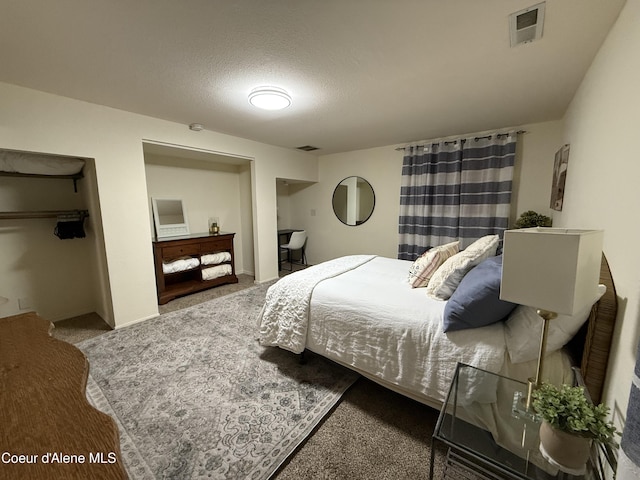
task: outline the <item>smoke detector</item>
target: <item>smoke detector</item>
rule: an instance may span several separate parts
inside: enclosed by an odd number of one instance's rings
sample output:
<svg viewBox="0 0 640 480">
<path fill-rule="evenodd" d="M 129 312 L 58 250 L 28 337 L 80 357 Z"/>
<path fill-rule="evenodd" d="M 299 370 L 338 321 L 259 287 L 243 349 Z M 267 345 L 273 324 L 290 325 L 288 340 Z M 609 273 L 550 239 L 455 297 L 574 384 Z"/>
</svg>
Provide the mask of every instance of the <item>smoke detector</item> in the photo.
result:
<svg viewBox="0 0 640 480">
<path fill-rule="evenodd" d="M 510 45 L 513 47 L 525 43 L 529 43 L 542 37 L 545 9 L 545 1 L 538 4 L 514 13 L 509 16 L 510 34 Z"/>
</svg>

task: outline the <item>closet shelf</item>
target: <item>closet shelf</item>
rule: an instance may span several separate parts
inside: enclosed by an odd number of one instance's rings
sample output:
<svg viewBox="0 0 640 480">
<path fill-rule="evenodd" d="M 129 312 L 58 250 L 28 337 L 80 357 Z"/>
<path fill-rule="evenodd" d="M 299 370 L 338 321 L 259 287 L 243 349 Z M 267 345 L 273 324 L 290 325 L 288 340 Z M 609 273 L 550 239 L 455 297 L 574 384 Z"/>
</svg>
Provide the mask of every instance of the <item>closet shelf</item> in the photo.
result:
<svg viewBox="0 0 640 480">
<path fill-rule="evenodd" d="M 29 211 L 7 212 L 0 212 L 0 219 L 24 219 L 47 218 L 58 218 L 62 217 L 69 218 L 76 218 L 80 220 L 89 216 L 88 210 L 54 210 L 50 211 Z"/>
<path fill-rule="evenodd" d="M 68 179 L 73 180 L 74 190 L 77 194 L 77 180 L 84 178 L 83 172 L 82 170 L 77 173 L 66 175 L 56 175 L 42 174 L 22 173 L 14 172 L 0 171 L 0 176 L 13 177 L 25 177 L 36 178 L 59 179 Z"/>
</svg>

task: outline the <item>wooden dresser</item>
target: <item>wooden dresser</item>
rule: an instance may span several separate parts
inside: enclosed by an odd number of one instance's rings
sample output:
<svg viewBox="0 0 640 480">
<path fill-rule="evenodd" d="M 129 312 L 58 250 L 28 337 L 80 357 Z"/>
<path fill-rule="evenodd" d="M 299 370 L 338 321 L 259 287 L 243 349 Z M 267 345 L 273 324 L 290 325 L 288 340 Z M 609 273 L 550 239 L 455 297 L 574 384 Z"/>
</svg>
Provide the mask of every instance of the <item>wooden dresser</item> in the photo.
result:
<svg viewBox="0 0 640 480">
<path fill-rule="evenodd" d="M 112 418 L 92 407 L 87 401 L 85 391 L 89 368 L 87 359 L 77 347 L 49 336 L 53 324 L 34 313 L 27 313 L 0 319 L 0 456 L 0 479 L 126 479 L 127 475 L 121 460 L 118 429 Z"/>
<path fill-rule="evenodd" d="M 237 283 L 238 281 L 235 271 L 233 239 L 236 233 L 223 233 L 215 234 L 201 233 L 184 236 L 159 239 L 153 242 L 158 300 L 158 304 L 164 304 L 176 297 L 193 293 L 224 284 Z M 185 269 L 180 270 L 184 265 Z"/>
</svg>

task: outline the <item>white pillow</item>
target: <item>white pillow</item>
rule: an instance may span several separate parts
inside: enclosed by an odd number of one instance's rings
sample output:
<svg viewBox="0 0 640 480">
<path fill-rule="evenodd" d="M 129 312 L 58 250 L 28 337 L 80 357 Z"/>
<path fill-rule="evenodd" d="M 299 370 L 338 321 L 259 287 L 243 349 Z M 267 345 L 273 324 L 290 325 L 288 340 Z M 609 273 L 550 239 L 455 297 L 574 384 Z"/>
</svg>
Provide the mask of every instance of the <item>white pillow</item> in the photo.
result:
<svg viewBox="0 0 640 480">
<path fill-rule="evenodd" d="M 506 344 L 512 363 L 522 363 L 538 358 L 543 322 L 542 318 L 538 316 L 534 307 L 519 305 L 510 315 L 505 323 L 505 336 Z M 561 348 L 572 339 L 589 317 L 592 304 L 573 315 L 561 315 L 550 321 L 547 337 L 546 353 L 550 353 Z M 593 303 L 598 301 L 606 291 L 606 285 L 599 285 L 597 296 Z"/>
<path fill-rule="evenodd" d="M 491 256 L 495 256 L 499 240 L 499 235 L 488 235 L 477 240 L 461 252 L 447 259 L 432 276 L 427 286 L 427 295 L 433 298 L 441 300 L 447 300 L 453 293 L 467 272 L 487 258 Z"/>
<path fill-rule="evenodd" d="M 455 241 L 444 245 L 432 248 L 428 250 L 415 260 L 409 270 L 408 281 L 413 288 L 425 287 L 433 274 L 441 264 L 459 251 L 459 241 Z"/>
</svg>

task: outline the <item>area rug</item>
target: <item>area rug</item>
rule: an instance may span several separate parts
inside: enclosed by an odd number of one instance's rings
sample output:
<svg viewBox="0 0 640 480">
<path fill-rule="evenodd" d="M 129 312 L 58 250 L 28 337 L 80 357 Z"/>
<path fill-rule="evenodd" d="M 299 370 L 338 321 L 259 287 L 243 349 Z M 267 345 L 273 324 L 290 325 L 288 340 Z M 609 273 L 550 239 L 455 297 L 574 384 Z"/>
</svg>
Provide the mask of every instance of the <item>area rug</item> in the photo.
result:
<svg viewBox="0 0 640 480">
<path fill-rule="evenodd" d="M 184 479 L 265 479 L 270 477 L 331 409 L 358 377 L 355 373 L 316 355 L 309 355 L 303 365 L 298 356 L 277 348 L 259 346 L 257 339 L 257 317 L 264 301 L 267 285 L 260 285 L 128 327 L 112 331 L 77 345 L 87 356 L 91 366 L 86 395 L 96 407 L 113 417 L 119 426 L 123 461 L 131 479 L 179 478 Z"/>
</svg>

